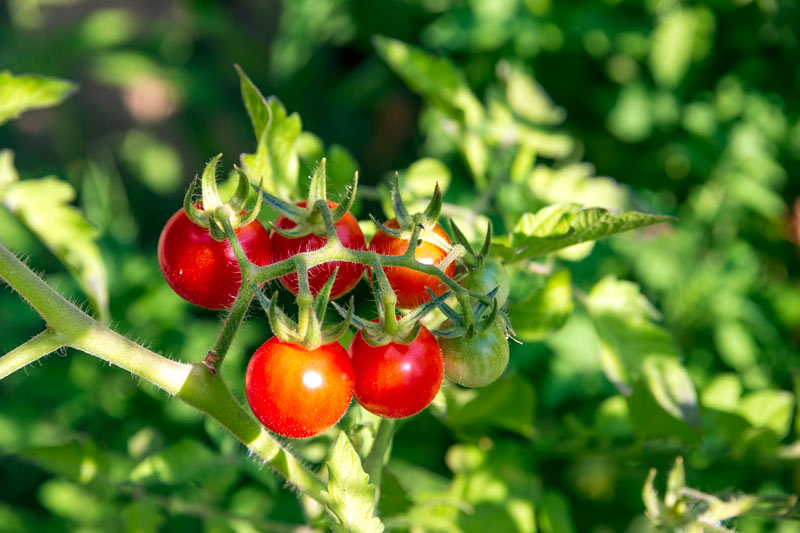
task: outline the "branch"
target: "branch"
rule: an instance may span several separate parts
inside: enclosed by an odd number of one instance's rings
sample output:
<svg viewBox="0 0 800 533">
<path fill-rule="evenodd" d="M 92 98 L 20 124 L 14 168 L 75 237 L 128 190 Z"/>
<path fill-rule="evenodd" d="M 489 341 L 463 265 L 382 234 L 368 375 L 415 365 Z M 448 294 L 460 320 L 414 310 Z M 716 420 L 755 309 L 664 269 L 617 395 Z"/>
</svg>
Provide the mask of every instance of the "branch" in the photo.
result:
<svg viewBox="0 0 800 533">
<path fill-rule="evenodd" d="M 320 479 L 288 451 L 245 410 L 232 394 L 222 379 L 214 379 L 202 363 L 192 365 L 173 361 L 141 346 L 94 320 L 57 293 L 0 243 L 0 277 L 32 305 L 47 322 L 50 329 L 0 359 L 0 369 L 8 356 L 13 355 L 12 361 L 18 358 L 33 360 L 42 356 L 48 339 L 53 350 L 64 345 L 89 353 L 145 379 L 215 419 L 238 439 L 288 480 L 311 497 L 323 504 L 320 492 L 326 487 Z"/>
<path fill-rule="evenodd" d="M 64 346 L 63 340 L 56 334 L 52 330 L 46 329 L 31 339 L 0 358 L 0 380 L 14 372 L 35 361 Z"/>
<path fill-rule="evenodd" d="M 386 461 L 387 450 L 391 444 L 394 433 L 394 419 L 385 418 L 381 418 L 378 427 L 377 433 L 371 448 L 364 462 L 364 470 L 368 475 L 372 484 L 375 487 L 376 503 L 379 498 L 380 485 L 383 467 Z"/>
</svg>

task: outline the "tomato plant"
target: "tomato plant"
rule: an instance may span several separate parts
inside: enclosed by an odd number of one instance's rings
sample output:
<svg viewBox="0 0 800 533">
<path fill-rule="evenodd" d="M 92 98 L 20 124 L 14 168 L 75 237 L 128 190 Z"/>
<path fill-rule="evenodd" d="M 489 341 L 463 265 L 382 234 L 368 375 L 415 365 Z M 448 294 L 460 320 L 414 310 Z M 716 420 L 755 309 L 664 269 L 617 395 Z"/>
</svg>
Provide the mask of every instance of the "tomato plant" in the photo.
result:
<svg viewBox="0 0 800 533">
<path fill-rule="evenodd" d="M 509 356 L 509 346 L 505 327 L 501 318 L 496 318 L 490 325 L 481 331 L 477 331 L 470 337 L 440 338 L 438 342 L 442 352 L 445 375 L 451 380 L 463 386 L 470 387 L 483 387 L 495 381 L 502 375 L 508 364 Z"/>
<path fill-rule="evenodd" d="M 447 286 L 434 276 L 404 267 L 396 267 L 390 266 L 383 269 L 393 289 L 397 295 L 397 306 L 403 308 L 413 308 L 431 299 L 426 289 L 429 288 L 434 294 L 439 295 L 447 291 Z M 431 229 L 424 229 L 420 232 L 418 245 L 414 254 L 416 261 L 428 265 L 438 265 L 444 260 L 450 250 L 451 242 L 447 234 L 439 224 L 435 224 Z M 400 256 L 405 253 L 410 244 L 409 237 L 395 237 L 382 231 L 378 230 L 370 241 L 369 250 L 379 254 Z M 455 263 L 450 263 L 444 270 L 445 274 L 451 277 L 455 274 Z M 388 228 L 395 229 L 399 227 L 397 219 L 391 219 L 384 224 Z"/>
<path fill-rule="evenodd" d="M 233 304 L 241 283 L 241 273 L 230 243 L 226 240 L 218 241 L 211 237 L 209 230 L 191 221 L 182 208 L 168 220 L 161 233 L 158 245 L 158 259 L 160 268 L 166 281 L 175 292 L 190 303 L 210 309 L 226 309 Z M 255 220 L 234 230 L 248 258 L 256 265 L 263 266 L 271 262 L 272 255 L 269 234 L 259 221 Z"/>
<path fill-rule="evenodd" d="M 337 275 L 331 290 L 330 299 L 338 298 L 353 289 L 360 280 L 365 267 L 357 263 L 338 261 L 330 261 L 310 268 L 308 272 L 310 289 L 313 294 L 317 294 L 338 266 Z M 328 240 L 325 236 L 312 233 L 302 237 L 294 238 L 287 237 L 273 230 L 270 235 L 273 253 L 273 260 L 277 262 L 300 253 L 316 250 L 325 245 Z M 361 250 L 366 248 L 365 238 L 354 216 L 348 212 L 335 224 L 336 233 L 343 246 L 350 249 Z M 296 295 L 299 287 L 297 273 L 290 273 L 279 278 L 282 284 Z M 292 229 L 297 224 L 282 214 L 273 223 L 278 229 Z M 328 201 L 329 209 L 337 206 L 336 202 Z M 306 200 L 295 204 L 301 207 L 306 207 Z"/>
<path fill-rule="evenodd" d="M 354 382 L 353 367 L 347 352 L 337 341 L 310 350 L 272 337 L 258 348 L 250 359 L 245 376 L 245 389 L 248 403 L 255 416 L 270 430 L 284 436 L 294 438 L 306 438 L 319 434 L 334 425 L 342 417 L 350 403 L 353 394 Z"/>
<path fill-rule="evenodd" d="M 407 344 L 391 342 L 381 346 L 373 346 L 365 341 L 361 332 L 356 333 L 349 347 L 348 351 L 352 359 L 355 378 L 355 394 L 358 401 L 364 408 L 375 414 L 390 418 L 403 418 L 416 414 L 429 405 L 440 388 L 443 376 L 443 364 L 441 352 L 435 338 L 427 328 L 421 326 L 418 336 Z"/>
<path fill-rule="evenodd" d="M 502 307 L 507 302 L 510 289 L 510 285 L 509 278 L 504 266 L 495 258 L 487 257 L 482 260 L 482 264 L 474 270 L 470 271 L 459 283 L 465 288 L 480 294 L 486 294 L 496 288 L 495 298 L 497 299 L 498 306 Z"/>
</svg>

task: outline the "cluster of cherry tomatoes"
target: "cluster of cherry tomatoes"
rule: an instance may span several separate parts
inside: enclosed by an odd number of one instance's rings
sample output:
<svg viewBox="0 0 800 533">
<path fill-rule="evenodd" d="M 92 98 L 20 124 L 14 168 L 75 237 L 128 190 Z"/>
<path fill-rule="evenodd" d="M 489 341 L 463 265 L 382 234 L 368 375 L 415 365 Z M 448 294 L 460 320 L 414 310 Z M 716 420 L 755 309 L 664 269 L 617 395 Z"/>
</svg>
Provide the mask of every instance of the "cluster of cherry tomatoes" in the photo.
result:
<svg viewBox="0 0 800 533">
<path fill-rule="evenodd" d="M 311 349 L 272 337 L 256 350 L 249 362 L 245 378 L 247 400 L 254 414 L 269 429 L 285 437 L 304 438 L 319 434 L 338 422 L 350 405 L 353 395 L 366 410 L 384 417 L 401 418 L 417 414 L 430 404 L 440 388 L 445 371 L 449 378 L 466 386 L 482 386 L 500 376 L 508 360 L 508 344 L 499 319 L 496 324 L 470 338 L 438 339 L 423 325 L 410 343 L 390 342 L 376 347 L 358 331 L 346 351 L 337 340 Z M 232 306 L 241 286 L 241 273 L 229 241 L 213 239 L 209 230 L 196 224 L 182 208 L 170 218 L 161 234 L 158 250 L 159 263 L 165 279 L 176 293 L 193 304 L 210 309 L 226 309 Z M 296 223 L 281 214 L 270 233 L 257 219 L 234 229 L 248 260 L 262 267 L 326 245 L 327 237 L 312 233 L 296 238 L 285 236 Z M 383 267 L 386 277 L 396 294 L 398 308 L 415 308 L 447 290 L 447 286 L 434 276 L 404 267 Z M 402 255 L 408 248 L 410 239 L 391 235 L 379 229 L 368 244 L 356 220 L 348 211 L 335 224 L 336 234 L 344 247 L 387 255 Z M 331 261 L 314 266 L 308 270 L 309 289 L 316 295 L 336 270 L 336 274 L 329 298 L 341 297 L 355 287 L 367 268 L 359 263 Z M 414 258 L 421 264 L 439 265 L 447 256 L 452 243 L 441 225 L 434 224 L 420 232 Z M 292 273 L 280 277 L 281 283 L 296 295 L 299 291 L 298 274 Z M 481 279 L 470 281 L 474 273 L 465 278 L 472 290 L 482 291 Z M 449 277 L 455 276 L 456 266 L 453 261 L 443 269 Z M 392 219 L 383 224 L 387 228 L 398 228 L 398 220 Z"/>
</svg>

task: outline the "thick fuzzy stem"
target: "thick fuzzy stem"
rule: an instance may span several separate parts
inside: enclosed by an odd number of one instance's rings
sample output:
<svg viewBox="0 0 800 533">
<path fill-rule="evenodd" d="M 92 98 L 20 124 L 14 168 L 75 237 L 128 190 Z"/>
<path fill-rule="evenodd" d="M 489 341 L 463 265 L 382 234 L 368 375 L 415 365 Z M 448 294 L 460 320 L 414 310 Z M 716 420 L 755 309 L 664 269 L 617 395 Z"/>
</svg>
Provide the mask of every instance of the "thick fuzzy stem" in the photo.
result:
<svg viewBox="0 0 800 533">
<path fill-rule="evenodd" d="M 14 360 L 33 359 L 63 345 L 94 355 L 150 382 L 212 417 L 289 481 L 315 500 L 322 502 L 321 492 L 325 487 L 324 483 L 289 452 L 246 411 L 233 396 L 223 380 L 214 378 L 202 364 L 191 365 L 170 360 L 135 343 L 94 320 L 57 293 L 0 243 L 0 278 L 32 305 L 48 324 L 48 330 L 5 356 L 13 355 L 8 368 L 14 370 Z"/>
</svg>

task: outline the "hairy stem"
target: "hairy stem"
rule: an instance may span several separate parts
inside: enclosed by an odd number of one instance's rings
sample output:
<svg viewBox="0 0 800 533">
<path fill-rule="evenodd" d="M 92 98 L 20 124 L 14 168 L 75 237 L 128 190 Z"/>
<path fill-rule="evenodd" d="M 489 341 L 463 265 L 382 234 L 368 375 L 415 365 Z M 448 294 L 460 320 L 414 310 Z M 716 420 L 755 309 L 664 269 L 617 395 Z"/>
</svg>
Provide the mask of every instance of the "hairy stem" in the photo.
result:
<svg viewBox="0 0 800 533">
<path fill-rule="evenodd" d="M 250 305 L 254 295 L 252 287 L 243 280 L 242 285 L 234 303 L 227 316 L 220 331 L 212 351 L 215 358 L 209 364 L 214 366 L 207 368 L 218 368 L 221 364 L 227 353 Z"/>
<path fill-rule="evenodd" d="M 173 361 L 139 345 L 91 318 L 52 289 L 0 243 L 0 277 L 34 307 L 50 326 L 32 345 L 30 341 L 1 359 L 4 363 L 7 356 L 18 352 L 12 360 L 28 351 L 28 358 L 35 359 L 34 354 L 41 354 L 48 347 L 44 342 L 50 340 L 53 349 L 65 345 L 96 356 L 146 380 L 212 417 L 290 482 L 314 499 L 321 502 L 321 492 L 325 486 L 321 480 L 286 449 L 248 413 L 234 397 L 222 379 L 215 379 L 201 363 L 192 365 Z M 49 339 L 50 334 L 58 340 Z"/>
<path fill-rule="evenodd" d="M 386 460 L 387 450 L 391 444 L 395 426 L 395 419 L 382 418 L 379 423 L 377 433 L 371 449 L 364 462 L 364 470 L 368 474 L 370 481 L 375 488 L 376 502 L 379 498 L 382 470 Z"/>
<path fill-rule="evenodd" d="M 265 460 L 280 474 L 305 493 L 316 500 L 322 502 L 321 491 L 325 489 L 323 482 L 275 439 L 266 429 L 243 409 L 222 379 L 215 379 L 202 364 L 195 364 L 177 396 L 188 404 L 211 416 L 256 454 Z"/>
<path fill-rule="evenodd" d="M 36 335 L 36 336 L 0 358 L 0 379 L 5 377 L 31 363 L 55 351 L 64 346 L 63 339 L 51 330 L 47 329 Z"/>
</svg>

